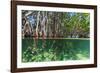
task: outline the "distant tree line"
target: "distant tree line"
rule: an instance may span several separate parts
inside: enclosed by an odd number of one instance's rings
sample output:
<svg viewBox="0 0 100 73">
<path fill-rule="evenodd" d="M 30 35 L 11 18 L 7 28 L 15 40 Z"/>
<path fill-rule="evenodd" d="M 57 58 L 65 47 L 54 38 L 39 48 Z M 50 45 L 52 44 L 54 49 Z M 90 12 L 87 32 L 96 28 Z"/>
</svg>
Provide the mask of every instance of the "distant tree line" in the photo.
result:
<svg viewBox="0 0 100 73">
<path fill-rule="evenodd" d="M 26 10 L 22 10 L 22 34 L 23 38 L 27 37 L 40 38 L 38 37 L 47 38 L 55 38 L 59 37 L 66 38 L 89 38 L 90 30 L 88 29 L 90 29 L 89 25 L 90 27 L 90 14 L 88 13 L 84 13 L 68 12 L 60 12 L 44 11 L 40 11 Z"/>
</svg>

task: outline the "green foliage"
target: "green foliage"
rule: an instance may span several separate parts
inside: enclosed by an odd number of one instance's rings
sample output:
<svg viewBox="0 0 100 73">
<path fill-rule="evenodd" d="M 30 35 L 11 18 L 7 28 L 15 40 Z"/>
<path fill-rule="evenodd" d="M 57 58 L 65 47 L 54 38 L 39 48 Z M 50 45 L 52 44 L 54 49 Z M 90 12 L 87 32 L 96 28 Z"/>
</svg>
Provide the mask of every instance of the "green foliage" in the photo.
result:
<svg viewBox="0 0 100 73">
<path fill-rule="evenodd" d="M 37 36 L 41 37 L 41 33 L 40 35 L 39 32 L 40 33 L 44 31 L 40 30 L 44 28 L 42 26 L 41 28 L 41 24 L 43 26 L 44 23 L 45 25 L 44 24 L 45 29 L 44 27 L 45 34 L 49 37 L 61 37 L 70 38 L 68 37 L 73 38 L 89 38 L 89 33 L 90 33 L 89 31 L 90 27 L 89 29 L 90 25 L 90 14 L 88 13 L 68 12 L 61 12 L 45 11 L 38 11 L 28 10 L 24 10 L 22 11 L 22 15 L 23 21 L 22 19 L 23 25 L 22 24 L 23 29 L 22 27 L 23 31 L 23 34 L 28 36 L 29 38 L 29 34 L 31 36 L 33 36 L 36 30 L 37 27 L 38 31 L 39 33 L 36 34 L 39 34 L 39 35 Z M 31 25 L 27 27 L 31 29 L 32 30 L 27 29 L 28 28 L 24 25 L 26 24 L 25 21 L 30 22 L 28 25 Z M 26 29 L 28 30 L 28 35 L 26 33 Z M 27 15 L 29 13 L 31 12 L 32 13 L 27 16 L 24 15 Z"/>
</svg>

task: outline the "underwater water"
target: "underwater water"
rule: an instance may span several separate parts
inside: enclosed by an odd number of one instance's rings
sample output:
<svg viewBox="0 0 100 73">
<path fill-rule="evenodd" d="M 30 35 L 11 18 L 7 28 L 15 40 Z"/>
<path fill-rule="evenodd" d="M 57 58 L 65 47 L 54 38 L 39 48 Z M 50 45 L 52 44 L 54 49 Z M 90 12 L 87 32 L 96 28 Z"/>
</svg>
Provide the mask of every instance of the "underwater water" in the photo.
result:
<svg viewBox="0 0 100 73">
<path fill-rule="evenodd" d="M 85 60 L 89 59 L 90 55 L 90 40 L 88 39 L 68 39 L 64 38 L 66 39 L 46 39 L 42 40 L 44 39 L 39 39 L 34 42 L 34 39 L 22 39 L 22 62 L 38 62 L 53 61 L 60 61 L 75 60 Z"/>
</svg>

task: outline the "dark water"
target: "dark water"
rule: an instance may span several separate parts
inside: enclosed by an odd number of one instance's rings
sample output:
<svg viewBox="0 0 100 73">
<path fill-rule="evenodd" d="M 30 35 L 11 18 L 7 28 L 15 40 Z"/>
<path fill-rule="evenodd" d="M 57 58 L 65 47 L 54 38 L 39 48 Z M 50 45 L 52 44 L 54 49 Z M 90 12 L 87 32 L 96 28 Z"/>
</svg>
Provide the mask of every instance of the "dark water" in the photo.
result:
<svg viewBox="0 0 100 73">
<path fill-rule="evenodd" d="M 89 59 L 90 53 L 90 40 L 88 39 L 44 39 L 46 40 L 38 39 L 34 44 L 34 40 L 32 39 L 22 39 L 22 62 L 31 62 L 35 61 L 33 62 L 48 61 L 56 61 L 71 60 L 84 60 Z"/>
</svg>

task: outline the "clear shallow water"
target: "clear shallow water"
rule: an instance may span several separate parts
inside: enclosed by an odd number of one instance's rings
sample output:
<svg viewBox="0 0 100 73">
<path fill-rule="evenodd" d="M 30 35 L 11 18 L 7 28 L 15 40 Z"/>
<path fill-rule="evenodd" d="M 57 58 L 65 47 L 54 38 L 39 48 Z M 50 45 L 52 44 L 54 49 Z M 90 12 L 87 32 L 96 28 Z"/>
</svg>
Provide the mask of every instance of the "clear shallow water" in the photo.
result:
<svg viewBox="0 0 100 73">
<path fill-rule="evenodd" d="M 34 43 L 34 39 L 22 39 L 22 62 L 34 62 L 49 61 L 57 61 L 72 60 L 84 60 L 89 59 L 90 53 L 90 40 L 88 39 L 44 39 L 46 40 L 39 39 L 36 41 L 37 43 L 38 44 Z M 34 45 L 34 44 L 36 44 L 35 48 Z"/>
</svg>

